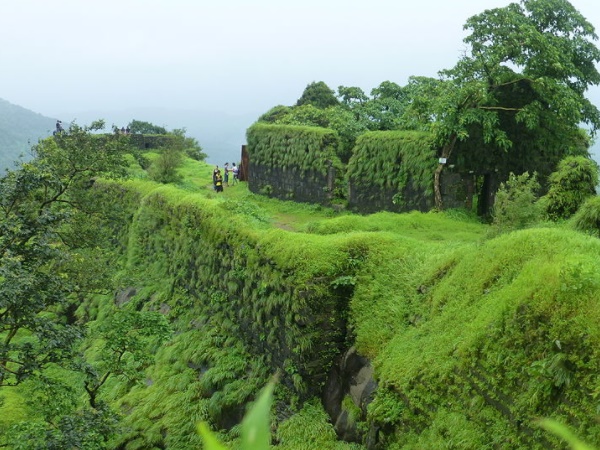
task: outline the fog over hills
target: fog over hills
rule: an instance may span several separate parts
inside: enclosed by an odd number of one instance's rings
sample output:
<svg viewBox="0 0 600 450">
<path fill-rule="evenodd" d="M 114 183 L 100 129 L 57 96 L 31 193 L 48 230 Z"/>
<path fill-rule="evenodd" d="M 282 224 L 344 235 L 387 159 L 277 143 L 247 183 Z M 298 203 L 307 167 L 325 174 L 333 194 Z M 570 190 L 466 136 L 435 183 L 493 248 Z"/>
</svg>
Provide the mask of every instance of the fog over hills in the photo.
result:
<svg viewBox="0 0 600 450">
<path fill-rule="evenodd" d="M 3 175 L 5 169 L 14 167 L 14 162 L 20 159 L 27 160 L 31 158 L 30 148 L 41 138 L 44 138 L 50 135 L 55 128 L 56 119 L 47 117 L 11 103 L 3 99 L 0 99 L 0 175 Z"/>
</svg>

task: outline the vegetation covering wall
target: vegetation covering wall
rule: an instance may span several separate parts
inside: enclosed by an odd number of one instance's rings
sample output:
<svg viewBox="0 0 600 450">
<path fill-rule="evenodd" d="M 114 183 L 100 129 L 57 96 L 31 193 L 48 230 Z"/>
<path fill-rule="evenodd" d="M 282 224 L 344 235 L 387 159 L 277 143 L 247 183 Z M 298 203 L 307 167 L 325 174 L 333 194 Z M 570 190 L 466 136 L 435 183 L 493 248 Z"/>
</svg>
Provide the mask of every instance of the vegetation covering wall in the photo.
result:
<svg viewBox="0 0 600 450">
<path fill-rule="evenodd" d="M 406 211 L 414 209 L 419 210 L 429 210 L 433 204 L 433 174 L 437 164 L 437 153 L 432 141 L 432 135 L 428 133 L 407 131 L 377 131 L 363 134 L 358 138 L 347 168 L 347 176 L 349 183 L 349 205 L 363 212 L 374 212 L 380 210 Z"/>
<path fill-rule="evenodd" d="M 136 134 L 130 134 L 129 138 L 132 145 L 140 149 L 155 149 L 167 147 L 174 145 L 175 138 L 171 135 L 158 135 Z"/>
<path fill-rule="evenodd" d="M 244 409 L 275 372 L 279 372 L 273 418 L 273 443 L 286 450 L 302 447 L 336 450 L 360 446 L 335 442 L 318 401 L 329 371 L 328 386 L 332 389 L 330 366 L 346 349 L 371 361 L 378 386 L 373 400 L 349 392 L 341 401 L 344 420 L 367 448 L 544 448 L 561 446 L 535 424 L 538 417 L 551 417 L 572 426 L 587 442 L 600 443 L 598 415 L 600 324 L 600 241 L 557 224 L 486 237 L 484 225 L 457 212 L 356 215 L 320 208 L 309 209 L 312 221 L 301 225 L 275 221 L 273 216 L 300 213 L 299 206 L 247 194 L 244 183 L 217 195 L 210 189 L 208 165 L 188 160 L 186 173 L 206 172 L 206 178 L 169 186 L 146 181 L 108 181 L 84 173 L 66 204 L 80 199 L 88 208 L 72 222 L 61 222 L 52 237 L 14 246 L 5 261 L 46 260 L 60 240 L 77 243 L 94 234 L 95 251 L 73 246 L 72 262 L 82 270 L 58 272 L 56 286 L 68 286 L 76 295 L 54 309 L 34 309 L 28 291 L 44 296 L 48 292 L 5 264 L 2 273 L 3 303 L 34 311 L 32 325 L 42 328 L 44 338 L 52 325 L 81 325 L 76 358 L 31 359 L 27 371 L 14 371 L 15 357 L 35 355 L 34 349 L 57 346 L 61 332 L 33 346 L 34 332 L 25 328 L 18 337 L 24 351 L 5 352 L 4 373 L 21 383 L 1 387 L 0 444 L 8 448 L 85 447 L 81 444 L 55 445 L 50 442 L 95 442 L 95 448 L 147 449 L 154 448 L 184 449 L 201 447 L 195 426 L 203 420 L 230 442 L 236 439 Z M 84 130 L 73 129 L 72 134 L 51 138 L 37 152 L 47 158 L 25 166 L 23 171 L 4 179 L 4 235 L 32 232 L 31 212 L 41 209 L 35 204 L 56 185 L 62 190 L 62 176 L 69 181 L 92 161 L 113 180 L 122 172 L 114 168 L 121 163 L 120 145 L 96 147 L 97 139 L 86 139 Z M 57 173 L 18 205 L 25 214 L 17 217 L 11 197 L 12 181 L 36 181 L 43 163 Z M 100 218 L 107 218 L 110 229 L 90 226 Z M 597 214 L 584 217 L 587 226 L 597 227 Z M 58 266 L 41 266 L 44 278 Z M 130 154 L 132 176 L 140 171 Z M 5 343 L 14 331 L 3 331 Z M 156 329 L 161 339 L 150 339 Z M 107 288 L 117 286 L 114 296 Z"/>
<path fill-rule="evenodd" d="M 336 178 L 344 177 L 337 153 L 341 147 L 339 137 L 335 131 L 317 127 L 273 125 L 258 123 L 248 129 L 247 134 L 248 150 L 250 157 L 249 176 L 249 187 L 252 192 L 265 194 L 282 199 L 291 199 L 302 202 L 329 203 L 336 192 Z"/>
<path fill-rule="evenodd" d="M 377 449 L 441 448 L 451 442 L 458 448 L 557 448 L 559 443 L 536 426 L 537 417 L 552 417 L 570 425 L 589 442 L 600 442 L 600 429 L 596 423 L 600 336 L 600 274 L 596 262 L 600 254 L 600 241 L 567 230 L 537 229 L 516 232 L 473 246 L 482 226 L 431 214 L 379 214 L 368 217 L 346 216 L 310 224 L 302 234 L 270 228 L 250 205 L 231 201 L 214 202 L 167 187 L 148 192 L 130 183 L 123 198 L 134 200 L 136 190 L 141 200 L 128 232 L 128 263 L 140 288 L 131 301 L 167 312 L 178 330 L 170 344 L 158 350 L 156 366 L 149 372 L 147 386 L 137 386 L 119 400 L 131 432 L 121 438 L 124 448 L 144 448 L 150 441 L 181 449 L 195 440 L 192 421 L 207 420 L 217 429 L 236 427 L 248 402 L 277 368 L 282 376 L 275 408 L 279 422 L 295 413 L 304 400 L 319 394 L 329 364 L 340 349 L 352 344 L 373 362 L 379 387 L 364 416 L 356 410 L 354 416 Z"/>
<path fill-rule="evenodd" d="M 375 291 L 372 285 L 359 284 L 352 302 L 352 320 L 356 324 L 357 346 L 361 352 L 374 360 L 379 386 L 376 399 L 369 407 L 369 420 L 379 428 L 383 449 L 445 448 L 452 442 L 454 448 L 562 448 L 536 425 L 537 418 L 552 417 L 576 429 L 590 443 L 600 443 L 597 396 L 600 365 L 598 351 L 600 340 L 599 315 L 600 273 L 595 262 L 600 255 L 600 241 L 560 230 L 537 229 L 513 233 L 487 242 L 483 246 L 451 251 L 438 258 L 428 257 L 413 270 L 418 274 L 399 295 Z M 407 260 L 385 260 L 372 263 L 373 285 L 380 285 L 389 281 L 388 273 L 406 273 Z"/>
<path fill-rule="evenodd" d="M 279 198 L 318 203 L 328 203 L 335 199 L 346 199 L 351 208 L 362 213 L 370 213 L 383 210 L 400 212 L 414 210 L 427 211 L 433 207 L 433 176 L 437 163 L 437 153 L 430 133 L 411 131 L 380 131 L 368 132 L 359 136 L 347 166 L 341 164 L 335 153 L 339 147 L 338 134 L 331 130 L 315 127 L 272 125 L 258 122 L 248 130 L 250 165 L 249 187 L 254 192 Z M 464 207 L 464 183 L 458 174 L 447 171 L 443 174 L 442 187 L 446 207 Z"/>
<path fill-rule="evenodd" d="M 140 308 L 162 310 L 171 318 L 177 331 L 172 343 L 158 351 L 156 367 L 150 373 L 148 386 L 138 386 L 118 400 L 124 409 L 131 412 L 126 419 L 131 432 L 120 439 L 125 448 L 146 448 L 149 442 L 162 442 L 170 448 L 184 448 L 197 440 L 194 431 L 197 420 L 206 420 L 217 429 L 227 429 L 238 424 L 244 413 L 246 403 L 252 399 L 274 374 L 279 373 L 280 419 L 292 414 L 293 403 L 319 394 L 334 358 L 346 344 L 346 316 L 350 291 L 345 281 L 354 274 L 355 267 L 347 262 L 358 243 L 346 238 L 332 239 L 322 236 L 291 235 L 279 229 L 259 230 L 247 225 L 256 221 L 252 209 L 238 202 L 219 204 L 196 195 L 185 194 L 173 187 L 159 188 L 147 193 L 149 183 L 128 183 L 123 186 L 105 184 L 135 212 L 131 224 L 120 229 L 118 233 L 126 242 L 128 263 L 127 288 L 137 293 L 126 301 L 137 303 Z"/>
</svg>

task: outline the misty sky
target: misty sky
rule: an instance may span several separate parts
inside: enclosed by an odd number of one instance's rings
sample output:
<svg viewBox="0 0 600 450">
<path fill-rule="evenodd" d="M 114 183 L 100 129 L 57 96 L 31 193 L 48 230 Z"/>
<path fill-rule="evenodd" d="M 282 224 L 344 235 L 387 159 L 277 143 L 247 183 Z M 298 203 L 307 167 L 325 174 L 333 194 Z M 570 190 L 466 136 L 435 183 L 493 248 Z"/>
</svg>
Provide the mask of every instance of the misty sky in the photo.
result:
<svg viewBox="0 0 600 450">
<path fill-rule="evenodd" d="M 487 9 L 509 5 L 509 0 L 343 0 L 104 0 L 95 2 L 80 0 L 16 0 L 2 3 L 0 14 L 0 39 L 1 45 L 0 98 L 51 117 L 75 116 L 80 111 L 137 108 L 172 108 L 259 115 L 277 104 L 292 105 L 311 81 L 323 81 L 335 90 L 340 85 L 361 87 L 367 93 L 387 79 L 403 86 L 410 75 L 435 76 L 439 70 L 453 67 L 465 48 L 462 40 L 466 35 L 462 28 L 467 18 Z M 600 8 L 596 0 L 571 0 L 572 4 L 600 31 Z M 587 94 L 596 105 L 600 105 L 600 88 L 596 87 Z"/>
</svg>

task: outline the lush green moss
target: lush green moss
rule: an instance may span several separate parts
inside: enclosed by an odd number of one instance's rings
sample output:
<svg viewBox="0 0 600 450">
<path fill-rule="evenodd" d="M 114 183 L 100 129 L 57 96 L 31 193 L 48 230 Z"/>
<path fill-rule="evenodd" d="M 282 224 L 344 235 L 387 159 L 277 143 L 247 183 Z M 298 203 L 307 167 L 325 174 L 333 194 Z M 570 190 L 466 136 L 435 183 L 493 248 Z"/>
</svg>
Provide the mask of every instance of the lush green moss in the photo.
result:
<svg viewBox="0 0 600 450">
<path fill-rule="evenodd" d="M 315 127 L 284 125 L 274 125 L 262 123 L 257 123 L 247 130 L 248 150 L 251 156 L 252 164 L 287 169 L 295 169 L 305 172 L 313 171 L 325 175 L 329 166 L 333 165 L 337 166 L 342 165 L 337 155 L 340 150 L 340 144 L 339 137 L 335 131 L 323 128 Z"/>
<path fill-rule="evenodd" d="M 356 444 L 350 444 L 337 441 L 336 435 L 332 425 L 328 421 L 329 418 L 316 398 L 306 403 L 300 411 L 289 419 L 281 423 L 277 431 L 278 448 L 282 450 L 312 450 L 316 449 L 329 450 L 347 450 L 364 448 Z"/>
<path fill-rule="evenodd" d="M 396 262 L 397 274 L 404 274 L 408 281 L 404 289 L 375 304 L 370 291 L 358 289 L 352 303 L 353 320 L 357 323 L 357 341 L 359 349 L 373 358 L 380 385 L 381 404 L 378 398 L 372 406 L 372 420 L 382 423 L 395 423 L 418 433 L 427 430 L 420 439 L 434 430 L 443 413 L 445 422 L 468 421 L 475 424 L 463 448 L 480 448 L 481 430 L 493 423 L 496 435 L 489 437 L 488 445 L 546 447 L 547 443 L 532 423 L 536 417 L 550 416 L 569 423 L 592 442 L 598 442 L 600 430 L 595 423 L 597 402 L 588 394 L 598 389 L 600 335 L 599 318 L 600 273 L 595 262 L 600 254 L 600 241 L 559 229 L 532 229 L 507 235 L 478 246 L 464 247 L 435 256 L 430 252 L 420 258 L 414 256 Z M 373 287 L 389 281 L 390 266 L 382 270 L 373 263 L 369 269 L 375 279 Z M 464 428 L 449 426 L 444 435 L 446 440 L 465 439 Z"/>
<path fill-rule="evenodd" d="M 363 134 L 357 140 L 347 170 L 347 176 L 351 183 L 359 188 L 363 186 L 376 186 L 382 188 L 395 190 L 401 194 L 410 185 L 414 191 L 431 194 L 433 190 L 433 174 L 437 164 L 436 152 L 433 146 L 432 136 L 426 133 L 411 131 L 376 131 Z"/>
</svg>

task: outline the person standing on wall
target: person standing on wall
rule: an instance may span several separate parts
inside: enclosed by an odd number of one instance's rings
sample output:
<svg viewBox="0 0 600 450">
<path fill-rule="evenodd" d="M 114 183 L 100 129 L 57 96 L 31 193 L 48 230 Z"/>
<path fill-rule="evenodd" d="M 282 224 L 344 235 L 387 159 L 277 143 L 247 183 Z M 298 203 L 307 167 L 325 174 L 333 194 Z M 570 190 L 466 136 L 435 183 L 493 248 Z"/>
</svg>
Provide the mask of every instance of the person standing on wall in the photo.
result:
<svg viewBox="0 0 600 450">
<path fill-rule="evenodd" d="M 62 122 L 59 120 L 57 120 L 56 125 L 56 130 L 54 134 L 59 134 L 63 132 L 64 130 L 62 126 Z"/>
</svg>

